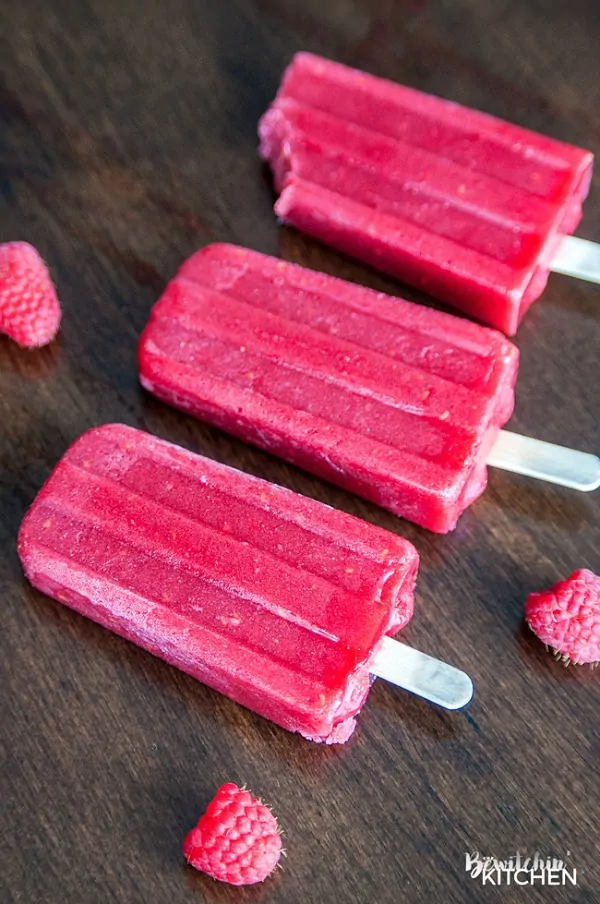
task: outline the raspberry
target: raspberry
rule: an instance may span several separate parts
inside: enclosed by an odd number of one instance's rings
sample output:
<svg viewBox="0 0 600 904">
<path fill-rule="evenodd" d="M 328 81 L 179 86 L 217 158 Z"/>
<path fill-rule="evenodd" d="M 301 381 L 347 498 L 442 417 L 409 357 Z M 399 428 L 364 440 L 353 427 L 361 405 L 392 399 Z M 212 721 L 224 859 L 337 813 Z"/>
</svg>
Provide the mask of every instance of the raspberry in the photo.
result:
<svg viewBox="0 0 600 904">
<path fill-rule="evenodd" d="M 195 828 L 190 831 L 183 844 L 183 853 L 190 864 L 215 879 L 235 885 L 245 885 L 263 881 L 276 867 L 281 854 L 281 840 L 276 819 L 266 805 L 232 783 L 221 786 Z"/>
<path fill-rule="evenodd" d="M 538 637 L 554 651 L 555 655 L 567 664 L 597 663 L 600 659 L 600 577 L 589 570 L 583 569 L 575 572 L 566 580 L 557 583 L 549 590 L 531 594 L 526 601 L 525 613 L 528 624 Z"/>
<path fill-rule="evenodd" d="M 4 333 L 20 345 L 29 348 L 44 345 L 53 339 L 58 329 L 61 317 L 61 309 L 47 268 L 35 248 L 24 242 L 11 242 L 0 246 L 0 332 Z"/>
</svg>

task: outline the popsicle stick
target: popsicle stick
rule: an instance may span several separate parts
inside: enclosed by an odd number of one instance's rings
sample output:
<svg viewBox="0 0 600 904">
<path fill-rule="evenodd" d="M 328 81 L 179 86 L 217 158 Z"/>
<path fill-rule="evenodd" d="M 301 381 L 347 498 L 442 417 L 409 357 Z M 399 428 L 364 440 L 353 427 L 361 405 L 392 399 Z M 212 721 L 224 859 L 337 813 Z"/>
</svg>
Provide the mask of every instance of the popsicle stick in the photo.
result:
<svg viewBox="0 0 600 904">
<path fill-rule="evenodd" d="M 488 465 L 586 492 L 600 488 L 600 458 L 592 454 L 579 452 L 557 445 L 502 430 L 487 459 Z"/>
<path fill-rule="evenodd" d="M 458 669 L 410 647 L 385 635 L 382 645 L 376 655 L 371 673 L 447 709 L 454 710 L 464 706 L 471 700 L 473 693 L 473 684 L 468 675 Z"/>
<path fill-rule="evenodd" d="M 600 244 L 572 236 L 566 236 L 562 242 L 551 264 L 551 269 L 555 272 L 600 284 Z"/>
</svg>

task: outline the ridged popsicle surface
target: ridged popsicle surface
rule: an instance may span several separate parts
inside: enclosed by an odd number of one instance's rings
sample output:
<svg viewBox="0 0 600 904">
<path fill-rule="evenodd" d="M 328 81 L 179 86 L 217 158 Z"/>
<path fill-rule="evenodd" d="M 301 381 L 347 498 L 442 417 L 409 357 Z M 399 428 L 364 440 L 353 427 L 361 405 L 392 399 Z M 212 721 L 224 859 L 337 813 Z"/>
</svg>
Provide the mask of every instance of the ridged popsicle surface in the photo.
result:
<svg viewBox="0 0 600 904">
<path fill-rule="evenodd" d="M 34 586 L 268 718 L 311 739 L 331 743 L 347 740 L 370 687 L 369 666 L 384 634 L 394 633 L 411 618 L 418 556 L 410 542 L 312 500 L 230 468 L 123 425 L 109 425 L 86 432 L 63 456 L 26 515 L 19 535 L 19 552 L 26 575 Z"/>
<path fill-rule="evenodd" d="M 261 156 L 271 164 L 279 197 L 274 210 L 282 219 L 324 241 L 442 299 L 510 335 L 514 333 L 525 310 L 543 292 L 552 259 L 564 235 L 573 233 L 581 217 L 581 206 L 589 187 L 593 157 L 589 152 L 456 104 L 307 53 L 298 53 L 285 73 L 278 95 L 259 125 Z"/>
<path fill-rule="evenodd" d="M 145 387 L 164 400 L 432 530 L 442 532 L 453 529 L 461 512 L 483 491 L 486 481 L 485 458 L 500 429 L 513 410 L 518 350 L 499 333 L 451 316 L 236 246 L 212 244 L 187 260 L 153 309 L 139 345 L 140 378 Z"/>
</svg>

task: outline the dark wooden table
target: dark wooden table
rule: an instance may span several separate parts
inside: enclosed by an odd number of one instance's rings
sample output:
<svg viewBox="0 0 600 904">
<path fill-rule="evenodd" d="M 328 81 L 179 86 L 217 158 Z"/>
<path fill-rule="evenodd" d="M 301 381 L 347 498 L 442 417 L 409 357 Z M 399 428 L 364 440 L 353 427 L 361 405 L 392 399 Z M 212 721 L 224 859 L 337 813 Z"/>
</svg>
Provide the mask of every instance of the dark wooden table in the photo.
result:
<svg viewBox="0 0 600 904">
<path fill-rule="evenodd" d="M 597 0 L 246 0 L 19 0 L 2 4 L 0 44 L 0 240 L 28 239 L 51 265 L 64 307 L 64 323 L 57 342 L 33 353 L 0 339 L 2 670 L 2 901 L 61 904 L 181 902 L 441 902 L 600 901 L 598 826 L 600 672 L 559 666 L 523 625 L 523 599 L 580 566 L 599 568 L 600 499 L 495 472 L 487 491 L 448 537 L 435 536 L 165 406 L 142 392 L 136 376 L 136 340 L 165 282 L 188 253 L 211 240 L 233 241 L 407 297 L 418 294 L 275 223 L 271 185 L 256 155 L 256 126 L 292 53 L 303 47 L 479 108 L 600 153 L 600 17 Z M 381 683 L 375 686 L 349 745 L 326 749 L 289 734 L 33 590 L 22 576 L 14 541 L 26 508 L 67 445 L 88 427 L 113 420 L 128 423 L 321 500 L 410 538 L 422 553 L 415 617 L 403 635 L 408 642 L 470 671 L 477 693 L 468 711 L 446 713 Z M 516 340 L 523 354 L 513 429 L 592 452 L 600 447 L 598 420 L 600 293 L 595 287 L 553 275 L 543 299 L 529 312 Z M 285 834 L 285 867 L 264 886 L 242 890 L 221 885 L 184 866 L 180 842 L 221 782 L 243 782 L 273 805 Z M 516 853 L 555 855 L 578 868 L 578 887 L 485 889 L 465 872 L 466 851 L 508 857 Z M 578 234 L 600 241 L 600 184 L 596 175 Z"/>
</svg>

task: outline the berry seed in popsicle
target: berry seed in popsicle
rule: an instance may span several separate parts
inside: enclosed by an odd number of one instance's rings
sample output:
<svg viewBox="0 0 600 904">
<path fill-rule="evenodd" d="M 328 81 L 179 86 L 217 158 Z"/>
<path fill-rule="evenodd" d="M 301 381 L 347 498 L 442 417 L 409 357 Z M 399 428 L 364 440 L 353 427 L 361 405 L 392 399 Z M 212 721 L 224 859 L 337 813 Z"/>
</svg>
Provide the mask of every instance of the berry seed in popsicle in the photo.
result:
<svg viewBox="0 0 600 904">
<path fill-rule="evenodd" d="M 581 207 L 591 182 L 592 153 L 471 109 L 307 53 L 298 53 L 285 73 L 276 98 L 259 125 L 261 156 L 270 163 L 279 197 L 274 210 L 281 219 L 320 240 L 453 305 L 472 316 L 512 336 L 526 310 L 541 295 L 551 269 L 600 282 L 600 247 L 570 236 L 581 220 Z"/>
</svg>

